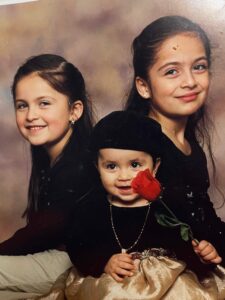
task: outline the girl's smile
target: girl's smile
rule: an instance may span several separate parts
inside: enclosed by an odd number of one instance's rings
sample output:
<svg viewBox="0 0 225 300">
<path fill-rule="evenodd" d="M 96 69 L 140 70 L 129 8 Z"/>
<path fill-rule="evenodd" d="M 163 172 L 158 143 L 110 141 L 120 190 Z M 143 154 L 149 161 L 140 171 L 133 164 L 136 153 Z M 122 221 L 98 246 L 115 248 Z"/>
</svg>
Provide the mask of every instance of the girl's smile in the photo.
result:
<svg viewBox="0 0 225 300">
<path fill-rule="evenodd" d="M 29 130 L 30 130 L 31 134 L 35 134 L 41 132 L 39 131 L 43 131 L 41 130 L 47 127 L 47 125 L 41 125 L 43 126 L 38 125 L 34 125 L 30 126 L 32 125 L 26 125 L 28 126 L 24 126 Z"/>
<path fill-rule="evenodd" d="M 199 93 L 195 92 L 196 93 L 188 93 L 181 96 L 176 97 L 179 99 L 180 99 L 185 102 L 189 102 L 193 101 L 197 99 Z"/>
<path fill-rule="evenodd" d="M 130 185 L 126 185 L 128 186 L 117 186 L 118 190 L 121 195 L 131 195 L 133 194 L 133 190 Z"/>
</svg>

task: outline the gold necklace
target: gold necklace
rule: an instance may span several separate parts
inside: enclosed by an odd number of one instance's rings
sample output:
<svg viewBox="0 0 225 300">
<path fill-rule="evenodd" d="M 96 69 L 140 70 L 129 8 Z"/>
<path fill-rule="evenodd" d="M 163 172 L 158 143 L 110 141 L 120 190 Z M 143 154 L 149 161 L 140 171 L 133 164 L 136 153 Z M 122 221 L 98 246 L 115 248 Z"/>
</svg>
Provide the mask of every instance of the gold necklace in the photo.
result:
<svg viewBox="0 0 225 300">
<path fill-rule="evenodd" d="M 146 225 L 148 217 L 150 210 L 151 201 L 150 203 L 149 201 L 147 213 L 146 214 L 145 219 L 140 232 L 137 238 L 131 246 L 126 249 L 123 247 L 116 232 L 115 227 L 113 220 L 112 205 L 113 204 L 109 203 L 110 207 L 110 216 L 112 229 L 116 240 L 121 250 L 121 253 L 126 253 L 131 250 L 134 246 L 136 246 L 140 239 Z"/>
</svg>

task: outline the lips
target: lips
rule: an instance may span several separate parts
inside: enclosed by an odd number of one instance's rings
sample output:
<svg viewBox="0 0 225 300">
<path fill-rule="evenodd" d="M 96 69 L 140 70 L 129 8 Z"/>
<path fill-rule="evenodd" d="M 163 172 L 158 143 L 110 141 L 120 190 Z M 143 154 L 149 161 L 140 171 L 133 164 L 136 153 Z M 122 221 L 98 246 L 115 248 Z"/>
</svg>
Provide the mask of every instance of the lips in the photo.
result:
<svg viewBox="0 0 225 300">
<path fill-rule="evenodd" d="M 193 101 L 198 97 L 199 93 L 200 92 L 196 92 L 192 93 L 188 93 L 184 95 L 176 97 L 179 99 L 180 99 L 185 102 L 189 102 Z"/>
<path fill-rule="evenodd" d="M 45 125 L 32 125 L 34 126 L 28 125 L 30 126 L 26 126 L 26 129 L 33 133 L 35 133 L 39 132 L 47 126 Z"/>
<path fill-rule="evenodd" d="M 133 190 L 131 186 L 117 186 L 118 189 L 122 195 L 129 195 L 133 193 Z"/>
</svg>

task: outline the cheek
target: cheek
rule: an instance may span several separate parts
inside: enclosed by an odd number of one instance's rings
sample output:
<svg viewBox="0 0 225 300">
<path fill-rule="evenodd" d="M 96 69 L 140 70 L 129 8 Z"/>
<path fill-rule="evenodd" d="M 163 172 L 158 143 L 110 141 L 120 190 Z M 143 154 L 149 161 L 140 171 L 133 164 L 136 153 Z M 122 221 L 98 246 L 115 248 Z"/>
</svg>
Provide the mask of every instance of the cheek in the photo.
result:
<svg viewBox="0 0 225 300">
<path fill-rule="evenodd" d="M 204 87 L 206 91 L 208 91 L 210 82 L 208 77 L 207 79 L 205 79 L 202 83 L 203 88 Z"/>
<path fill-rule="evenodd" d="M 19 129 L 23 127 L 25 118 L 21 115 L 17 115 L 16 113 L 15 118 L 17 126 Z"/>
<path fill-rule="evenodd" d="M 103 186 L 106 187 L 112 186 L 114 181 L 112 174 L 110 174 L 103 172 L 98 173 L 100 174 L 100 176 Z"/>
<path fill-rule="evenodd" d="M 176 86 L 173 84 L 167 82 L 167 83 L 162 82 L 163 83 L 159 84 L 160 82 L 158 83 L 156 83 L 152 89 L 152 99 L 153 103 L 160 105 L 166 105 L 166 102 L 165 102 L 172 94 L 173 96 L 174 91 L 176 90 Z"/>
<path fill-rule="evenodd" d="M 70 113 L 67 107 L 62 106 L 58 106 L 53 109 L 49 110 L 51 109 L 44 111 L 43 109 L 43 115 L 42 115 L 47 121 L 52 123 L 56 123 L 56 124 L 61 122 L 62 123 L 69 123 L 70 115 Z"/>
<path fill-rule="evenodd" d="M 210 76 L 207 72 L 207 74 L 202 74 L 200 77 L 199 75 L 197 79 L 196 77 L 196 81 L 198 81 L 199 86 L 200 86 L 204 89 L 206 90 L 204 91 L 208 91 L 210 83 Z"/>
<path fill-rule="evenodd" d="M 53 130 L 58 131 L 63 131 L 67 130 L 70 126 L 69 119 L 63 119 L 59 117 L 60 118 L 48 118 L 48 121 L 46 117 L 46 120 L 48 124 Z"/>
</svg>

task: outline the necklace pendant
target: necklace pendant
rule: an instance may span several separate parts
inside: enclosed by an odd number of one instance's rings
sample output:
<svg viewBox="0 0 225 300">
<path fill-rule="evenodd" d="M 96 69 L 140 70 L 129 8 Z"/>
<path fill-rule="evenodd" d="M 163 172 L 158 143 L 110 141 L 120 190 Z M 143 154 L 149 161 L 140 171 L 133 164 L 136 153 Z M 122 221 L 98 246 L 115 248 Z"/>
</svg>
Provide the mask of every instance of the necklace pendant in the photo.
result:
<svg viewBox="0 0 225 300">
<path fill-rule="evenodd" d="M 122 248 L 121 251 L 121 253 L 126 253 L 127 251 L 127 249 Z"/>
</svg>

